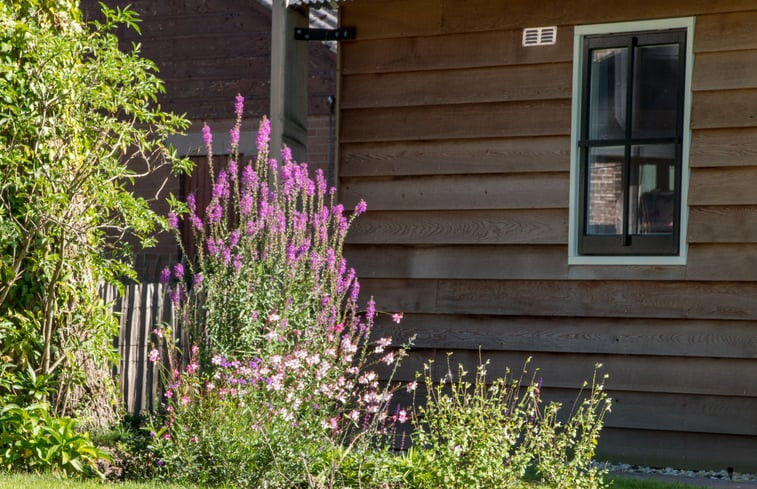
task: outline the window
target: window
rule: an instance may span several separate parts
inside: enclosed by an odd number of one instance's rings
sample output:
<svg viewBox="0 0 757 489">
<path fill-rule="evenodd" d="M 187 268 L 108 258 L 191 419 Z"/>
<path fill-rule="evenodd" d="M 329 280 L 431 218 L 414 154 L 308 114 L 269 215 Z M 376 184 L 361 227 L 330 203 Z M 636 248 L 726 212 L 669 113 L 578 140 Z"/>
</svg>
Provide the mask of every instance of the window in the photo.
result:
<svg viewBox="0 0 757 489">
<path fill-rule="evenodd" d="M 692 22 L 688 19 L 656 21 L 576 28 L 576 56 L 574 71 L 573 146 L 571 236 L 571 258 L 587 257 L 584 263 L 601 262 L 593 257 L 616 257 L 604 263 L 681 263 L 685 256 L 685 188 L 687 181 L 689 79 Z M 651 257 L 664 257 L 655 261 Z"/>
</svg>

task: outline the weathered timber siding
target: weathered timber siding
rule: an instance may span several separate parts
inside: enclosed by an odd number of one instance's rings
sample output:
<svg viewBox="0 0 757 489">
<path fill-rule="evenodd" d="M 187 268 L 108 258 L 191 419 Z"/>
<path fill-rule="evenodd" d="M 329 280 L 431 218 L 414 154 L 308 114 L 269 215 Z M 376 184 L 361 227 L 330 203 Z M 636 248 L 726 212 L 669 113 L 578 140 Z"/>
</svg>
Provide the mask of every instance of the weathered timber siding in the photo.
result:
<svg viewBox="0 0 757 489">
<path fill-rule="evenodd" d="M 599 361 L 610 375 L 607 387 L 616 401 L 600 443 L 600 457 L 644 464 L 757 471 L 757 169 L 757 3 L 746 0 L 639 1 L 622 5 L 595 0 L 550 1 L 444 0 L 353 1 L 342 4 L 341 24 L 357 27 L 358 39 L 341 44 L 339 197 L 349 207 L 364 197 L 370 210 L 352 225 L 346 254 L 362 278 L 363 293 L 374 295 L 381 311 L 405 311 L 401 325 L 382 319 L 377 328 L 400 342 L 416 334 L 415 351 L 397 375 L 408 381 L 428 356 L 444 366 L 444 352 L 454 349 L 458 360 L 469 365 L 478 361 L 478 349 L 498 367 L 519 368 L 530 354 L 553 398 L 569 400 Z M 688 264 L 684 266 L 568 266 L 567 249 L 573 30 L 575 25 L 696 15 L 689 200 Z M 558 25 L 556 46 L 521 48 L 522 28 Z"/>
</svg>

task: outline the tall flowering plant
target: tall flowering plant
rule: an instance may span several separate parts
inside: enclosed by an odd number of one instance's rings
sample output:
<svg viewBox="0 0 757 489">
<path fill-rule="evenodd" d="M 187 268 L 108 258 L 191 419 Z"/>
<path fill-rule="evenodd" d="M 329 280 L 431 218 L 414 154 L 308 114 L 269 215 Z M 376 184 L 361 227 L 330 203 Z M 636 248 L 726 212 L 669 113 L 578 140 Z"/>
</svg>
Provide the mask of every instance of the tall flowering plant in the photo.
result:
<svg viewBox="0 0 757 489">
<path fill-rule="evenodd" d="M 163 270 L 162 277 L 192 348 L 181 357 L 167 330 L 155 330 L 157 347 L 150 353 L 152 361 L 168 356 L 163 425 L 155 430 L 155 446 L 167 473 L 211 483 L 228 482 L 228 463 L 233 460 L 246 484 L 288 485 L 305 482 L 317 486 L 337 476 L 345 448 L 374 440 L 408 417 L 403 409 L 388 410 L 393 393 L 380 385 L 372 366 L 380 363 L 394 369 L 405 350 L 391 347 L 391 337 L 371 341 L 370 334 L 377 312 L 372 298 L 364 309 L 358 308 L 359 282 L 342 255 L 345 236 L 352 220 L 367 210 L 363 200 L 349 214 L 335 199 L 319 169 L 312 180 L 306 164 L 296 164 L 288 147 L 283 149 L 280 162 L 269 155 L 270 122 L 263 117 L 258 131 L 256 160 L 243 165 L 239 160 L 239 141 L 244 99 L 238 95 L 235 106 L 236 124 L 230 131 L 230 159 L 226 168 L 213 169 L 211 129 L 205 124 L 202 131 L 210 168 L 211 197 L 205 208 L 199 208 L 196 197 L 190 194 L 184 203 L 174 201 L 168 218 L 179 239 L 180 220 L 188 222 L 194 236 L 194 247 L 183 251 L 190 259 Z M 399 323 L 400 312 L 392 317 Z"/>
</svg>

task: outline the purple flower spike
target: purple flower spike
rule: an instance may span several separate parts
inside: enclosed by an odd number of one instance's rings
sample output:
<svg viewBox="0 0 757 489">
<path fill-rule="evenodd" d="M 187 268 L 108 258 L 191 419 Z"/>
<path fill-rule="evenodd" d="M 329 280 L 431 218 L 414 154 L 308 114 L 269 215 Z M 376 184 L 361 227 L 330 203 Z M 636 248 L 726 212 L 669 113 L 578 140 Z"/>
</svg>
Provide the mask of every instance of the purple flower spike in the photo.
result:
<svg viewBox="0 0 757 489">
<path fill-rule="evenodd" d="M 259 153 L 263 153 L 267 152 L 268 148 L 268 144 L 270 139 L 270 121 L 264 116 L 260 123 L 257 138 L 257 149 Z"/>
<path fill-rule="evenodd" d="M 244 193 L 240 198 L 239 207 L 240 207 L 240 211 L 243 216 L 247 216 L 251 212 L 253 201 L 252 195 L 248 193 Z"/>
<path fill-rule="evenodd" d="M 230 145 L 233 147 L 237 147 L 239 142 L 240 136 L 240 128 L 238 127 L 234 127 L 229 131 L 230 133 Z"/>
<path fill-rule="evenodd" d="M 185 271 L 183 265 L 180 263 L 176 263 L 173 269 L 174 275 L 176 279 L 180 280 L 184 278 Z"/>
<path fill-rule="evenodd" d="M 178 228 L 178 216 L 173 211 L 169 212 L 167 216 L 169 225 L 171 228 L 176 229 Z"/>
<path fill-rule="evenodd" d="M 365 201 L 361 199 L 356 206 L 354 210 L 354 215 L 358 216 L 364 213 L 367 209 L 367 205 Z"/>
<path fill-rule="evenodd" d="M 244 97 L 240 94 L 238 94 L 235 98 L 234 111 L 237 118 L 241 118 L 243 116 L 244 104 Z"/>
<path fill-rule="evenodd" d="M 227 171 L 228 173 L 229 179 L 232 181 L 236 180 L 238 173 L 238 166 L 236 161 L 232 159 L 229 163 Z"/>
<path fill-rule="evenodd" d="M 209 126 L 205 123 L 203 124 L 202 133 L 203 143 L 204 143 L 206 147 L 208 147 L 212 146 L 212 142 L 213 140 L 211 130 Z"/>
<path fill-rule="evenodd" d="M 171 270 L 166 266 L 161 272 L 160 279 L 160 283 L 164 285 L 168 284 L 170 280 L 171 276 Z"/>
<path fill-rule="evenodd" d="M 187 205 L 191 212 L 194 213 L 196 212 L 196 198 L 194 194 L 195 193 L 191 193 L 187 196 L 186 201 Z"/>
<path fill-rule="evenodd" d="M 204 278 L 204 277 L 202 273 L 197 273 L 193 278 L 193 286 L 198 287 L 202 285 Z"/>
</svg>

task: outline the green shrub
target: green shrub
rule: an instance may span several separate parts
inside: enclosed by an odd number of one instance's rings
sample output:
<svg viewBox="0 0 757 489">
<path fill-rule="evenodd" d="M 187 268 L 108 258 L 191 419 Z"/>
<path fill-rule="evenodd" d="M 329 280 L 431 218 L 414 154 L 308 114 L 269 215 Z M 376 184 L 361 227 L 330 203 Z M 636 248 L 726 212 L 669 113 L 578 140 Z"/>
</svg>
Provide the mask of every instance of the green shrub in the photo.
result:
<svg viewBox="0 0 757 489">
<path fill-rule="evenodd" d="M 478 367 L 472 384 L 466 380 L 468 373 L 460 366 L 455 376 L 449 367 L 447 376 L 440 380 L 432 379 L 428 363 L 423 378 L 427 394 L 425 403 L 417 407 L 413 420 L 412 448 L 394 461 L 394 470 L 402 479 L 401 487 L 420 488 L 464 488 L 519 487 L 525 479 L 535 476 L 541 482 L 555 488 L 595 489 L 603 486 L 601 471 L 590 465 L 604 417 L 611 404 L 602 388 L 602 383 L 594 381 L 588 394 L 577 401 L 579 407 L 563 421 L 558 420 L 559 404 L 551 403 L 544 406 L 541 401 L 541 381 L 533 380 L 527 387 L 521 379 L 513 379 L 509 373 L 487 384 L 487 363 Z"/>
<path fill-rule="evenodd" d="M 7 404 L 0 409 L 0 459 L 5 470 L 48 471 L 64 476 L 101 474 L 98 469 L 97 462 L 102 459 L 110 459 L 108 454 L 94 445 L 87 434 L 78 432 L 76 419 L 51 416 L 47 403 L 41 402 L 22 407 L 15 404 Z"/>
</svg>

